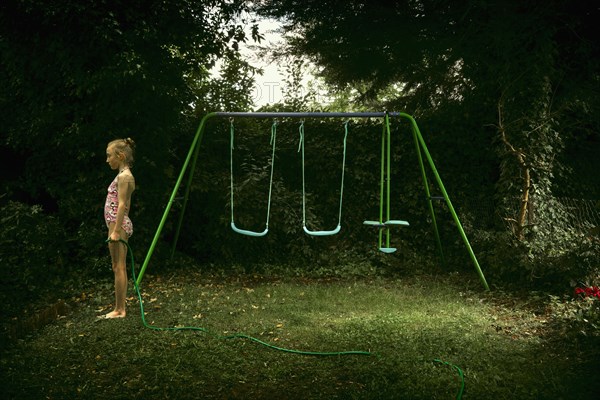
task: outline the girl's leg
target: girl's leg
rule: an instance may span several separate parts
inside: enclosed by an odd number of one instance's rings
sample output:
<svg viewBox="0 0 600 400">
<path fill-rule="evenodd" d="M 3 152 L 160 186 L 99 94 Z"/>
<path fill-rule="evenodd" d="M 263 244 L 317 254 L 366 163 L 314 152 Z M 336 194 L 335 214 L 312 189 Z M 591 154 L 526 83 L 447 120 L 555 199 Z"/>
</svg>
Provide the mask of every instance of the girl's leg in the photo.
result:
<svg viewBox="0 0 600 400">
<path fill-rule="evenodd" d="M 111 256 L 115 282 L 115 307 L 113 311 L 105 315 L 105 318 L 123 318 L 126 314 L 126 297 L 128 281 L 127 280 L 126 260 L 127 254 L 127 246 L 121 242 L 109 242 L 108 246 Z M 121 229 L 120 235 L 123 240 L 126 240 L 127 236 L 125 232 Z"/>
</svg>

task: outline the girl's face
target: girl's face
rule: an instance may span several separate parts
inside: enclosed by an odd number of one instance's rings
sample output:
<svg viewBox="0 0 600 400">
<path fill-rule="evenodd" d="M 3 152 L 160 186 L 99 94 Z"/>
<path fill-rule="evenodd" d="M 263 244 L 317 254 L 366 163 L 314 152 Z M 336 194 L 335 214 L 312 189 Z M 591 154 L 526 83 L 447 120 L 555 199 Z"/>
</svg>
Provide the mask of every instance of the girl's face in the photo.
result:
<svg viewBox="0 0 600 400">
<path fill-rule="evenodd" d="M 106 157 L 107 155 L 106 162 L 109 164 L 110 168 L 114 170 L 119 169 L 123 161 L 122 156 L 122 154 L 117 153 L 115 150 L 114 146 L 109 146 L 106 150 Z"/>
</svg>

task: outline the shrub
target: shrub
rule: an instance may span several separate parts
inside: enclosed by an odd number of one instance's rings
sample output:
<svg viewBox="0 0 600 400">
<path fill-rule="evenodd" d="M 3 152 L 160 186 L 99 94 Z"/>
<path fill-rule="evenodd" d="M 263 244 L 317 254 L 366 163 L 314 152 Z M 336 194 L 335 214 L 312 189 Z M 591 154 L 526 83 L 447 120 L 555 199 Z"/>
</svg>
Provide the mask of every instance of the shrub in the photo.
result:
<svg viewBox="0 0 600 400">
<path fill-rule="evenodd" d="M 557 296 L 551 296 L 551 307 L 553 315 L 562 323 L 562 332 L 564 336 L 571 337 L 600 337 L 600 292 L 597 286 L 589 286 L 583 285 L 574 289 L 574 298 L 565 295 L 562 299 Z"/>
<path fill-rule="evenodd" d="M 56 217 L 44 213 L 40 205 L 29 205 L 18 202 L 11 201 L 1 206 L 0 245 L 0 263 L 3 269 L 0 279 L 2 301 L 4 305 L 7 297 L 19 297 L 30 298 L 41 289 L 48 289 L 59 281 L 64 270 L 67 248 L 65 231 Z"/>
</svg>

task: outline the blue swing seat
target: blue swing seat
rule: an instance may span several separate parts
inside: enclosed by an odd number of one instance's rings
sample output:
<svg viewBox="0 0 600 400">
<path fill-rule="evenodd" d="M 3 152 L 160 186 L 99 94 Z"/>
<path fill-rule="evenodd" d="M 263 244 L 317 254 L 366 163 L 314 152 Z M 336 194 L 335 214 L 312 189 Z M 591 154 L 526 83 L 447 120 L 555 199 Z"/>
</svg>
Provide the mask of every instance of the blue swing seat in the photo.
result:
<svg viewBox="0 0 600 400">
<path fill-rule="evenodd" d="M 383 223 L 378 221 L 374 221 L 368 220 L 363 222 L 364 225 L 371 226 L 379 228 L 384 228 L 387 226 Z"/>
<path fill-rule="evenodd" d="M 234 222 L 231 222 L 231 228 L 236 232 L 247 236 L 260 237 L 265 236 L 268 232 L 268 227 L 266 227 L 264 231 L 260 232 L 256 232 L 248 230 L 237 228 Z"/>
<path fill-rule="evenodd" d="M 389 220 L 385 222 L 384 223 L 385 226 L 391 226 L 389 225 L 396 226 L 409 226 L 409 224 L 407 221 L 399 220 Z"/>
<path fill-rule="evenodd" d="M 363 222 L 364 225 L 371 226 L 378 228 L 386 228 L 392 226 L 410 226 L 410 225 L 407 221 L 399 220 L 389 220 L 384 222 L 367 220 Z"/>
<path fill-rule="evenodd" d="M 409 223 L 407 221 L 399 220 L 389 220 L 384 222 L 368 220 L 363 222 L 363 225 L 371 226 L 380 229 L 384 229 L 388 228 L 392 226 L 409 226 Z M 389 254 L 393 253 L 397 251 L 397 249 L 392 247 L 380 247 L 379 250 L 384 253 Z"/>
<path fill-rule="evenodd" d="M 340 232 L 342 226 L 338 224 L 338 225 L 335 229 L 326 231 L 312 231 L 308 229 L 304 224 L 303 228 L 304 232 L 312 236 L 325 236 L 334 235 Z"/>
</svg>

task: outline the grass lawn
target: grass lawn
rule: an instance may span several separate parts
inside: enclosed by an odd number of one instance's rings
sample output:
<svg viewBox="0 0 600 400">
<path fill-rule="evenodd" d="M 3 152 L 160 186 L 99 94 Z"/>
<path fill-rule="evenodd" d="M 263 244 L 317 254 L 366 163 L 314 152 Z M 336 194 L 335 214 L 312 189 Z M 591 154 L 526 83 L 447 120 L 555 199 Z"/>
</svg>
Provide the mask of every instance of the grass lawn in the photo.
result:
<svg viewBox="0 0 600 400">
<path fill-rule="evenodd" d="M 399 277 L 323 278 L 279 277 L 271 275 L 226 274 L 214 275 L 180 270 L 162 275 L 146 275 L 141 287 L 145 316 L 142 320 L 137 296 L 131 290 L 127 318 L 120 320 L 97 320 L 95 316 L 108 312 L 113 299 L 109 279 L 98 288 L 71 301 L 75 305 L 69 314 L 3 349 L 0 362 L 2 399 L 429 399 L 555 399 L 592 398 L 600 387 L 600 361 L 597 336 L 585 340 L 576 335 L 566 335 L 549 296 L 518 297 L 497 291 L 484 292 L 478 281 L 469 282 L 459 275 Z M 162 328 L 191 327 L 200 329 L 166 330 Z M 307 356 L 296 352 L 327 353 Z"/>
</svg>

